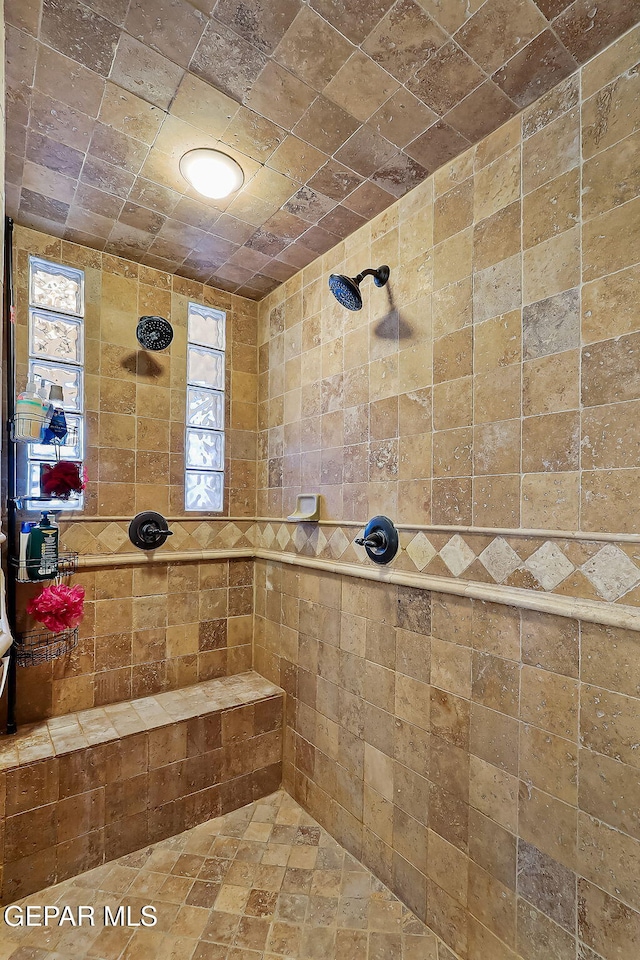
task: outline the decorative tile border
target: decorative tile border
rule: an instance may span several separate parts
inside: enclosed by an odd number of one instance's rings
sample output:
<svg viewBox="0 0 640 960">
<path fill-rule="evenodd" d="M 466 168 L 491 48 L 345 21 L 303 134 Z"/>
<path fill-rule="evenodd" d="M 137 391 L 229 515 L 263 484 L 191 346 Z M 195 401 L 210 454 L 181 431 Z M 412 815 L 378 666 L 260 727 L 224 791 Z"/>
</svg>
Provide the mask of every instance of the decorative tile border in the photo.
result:
<svg viewBox="0 0 640 960">
<path fill-rule="evenodd" d="M 609 603 L 640 605 L 640 544 L 622 542 L 618 544 L 586 540 L 552 540 L 541 537 L 493 536 L 481 534 L 400 530 L 400 551 L 390 567 L 405 571 L 546 592 Z M 318 525 L 263 522 L 258 524 L 261 532 L 260 542 L 263 547 L 291 552 L 346 562 L 370 563 L 363 549 L 353 542 L 360 530 L 351 526 L 328 528 Z"/>
<path fill-rule="evenodd" d="M 531 536 L 515 531 L 498 534 L 405 528 L 399 530 L 400 550 L 390 569 L 524 589 L 601 602 L 640 606 L 640 542 L 622 540 L 618 543 L 576 538 Z M 231 549 L 263 549 L 340 562 L 373 565 L 354 540 L 361 532 L 361 526 L 350 523 L 293 523 L 277 520 L 179 520 L 170 522 L 174 535 L 157 554 L 169 558 L 172 554 Z M 132 549 L 127 535 L 128 521 L 93 521 L 88 519 L 61 525 L 64 546 L 83 555 L 108 556 L 131 553 Z"/>
</svg>

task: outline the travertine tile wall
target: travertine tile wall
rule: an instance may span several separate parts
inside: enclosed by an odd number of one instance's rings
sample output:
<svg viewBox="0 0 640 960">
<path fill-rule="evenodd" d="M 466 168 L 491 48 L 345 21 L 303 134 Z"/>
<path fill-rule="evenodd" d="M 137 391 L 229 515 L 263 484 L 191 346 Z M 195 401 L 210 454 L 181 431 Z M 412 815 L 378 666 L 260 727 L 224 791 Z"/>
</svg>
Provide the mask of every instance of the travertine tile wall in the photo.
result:
<svg viewBox="0 0 640 960">
<path fill-rule="evenodd" d="M 262 302 L 260 309 L 258 515 L 286 517 L 301 489 L 323 493 L 326 518 L 362 523 L 379 512 L 405 523 L 638 534 L 640 527 L 633 497 L 638 485 L 637 405 L 640 401 L 638 288 L 640 249 L 636 142 L 640 125 L 640 31 L 636 30 L 294 278 Z M 640 950 L 638 766 L 634 748 L 640 730 L 639 633 L 511 607 L 257 561 L 254 667 L 287 692 L 284 783 L 320 822 L 372 868 L 463 960 L 633 960 Z M 392 267 L 387 291 L 364 282 L 364 310 L 350 314 L 334 302 L 326 285 L 330 272 L 351 274 L 383 263 Z M 586 540 L 571 540 L 573 563 L 582 564 Z M 586 588 L 568 579 L 566 593 L 589 597 Z M 534 538 L 519 537 L 523 552 L 535 551 Z M 328 541 L 335 527 L 320 527 Z"/>
<path fill-rule="evenodd" d="M 634 506 L 640 463 L 635 437 L 639 396 L 640 321 L 636 307 L 640 251 L 637 164 L 640 33 L 635 29 L 560 85 L 268 296 L 260 305 L 258 515 L 287 516 L 300 489 L 322 492 L 327 518 L 362 520 L 381 512 L 403 522 L 639 533 L 640 521 Z M 392 267 L 388 288 L 377 290 L 370 279 L 363 281 L 364 310 L 351 314 L 334 301 L 326 284 L 330 272 L 353 274 L 382 262 Z"/>
<path fill-rule="evenodd" d="M 80 629 L 79 645 L 72 653 L 52 662 L 18 670 L 17 721 L 25 723 L 187 686 L 197 682 L 240 673 L 250 668 L 252 657 L 253 607 L 253 561 L 156 563 L 148 567 L 112 567 L 76 574 L 70 583 L 81 583 L 85 589 L 85 614 Z M 21 611 L 39 588 L 35 585 L 23 585 L 18 595 Z M 27 627 L 26 618 L 21 617 L 20 627 Z"/>
<path fill-rule="evenodd" d="M 284 785 L 330 833 L 361 859 L 464 960 L 621 960 L 634 960 L 640 948 L 640 898 L 637 880 L 640 861 L 640 780 L 636 744 L 640 735 L 640 644 L 638 633 L 505 606 L 257 561 L 255 669 L 287 691 Z"/>
</svg>

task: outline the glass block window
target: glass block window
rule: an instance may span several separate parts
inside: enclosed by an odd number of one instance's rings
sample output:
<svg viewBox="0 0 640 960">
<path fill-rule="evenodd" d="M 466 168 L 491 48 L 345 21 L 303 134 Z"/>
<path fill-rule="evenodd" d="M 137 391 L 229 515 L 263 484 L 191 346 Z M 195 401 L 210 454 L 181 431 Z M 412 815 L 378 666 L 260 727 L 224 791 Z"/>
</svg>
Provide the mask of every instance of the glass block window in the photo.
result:
<svg viewBox="0 0 640 960">
<path fill-rule="evenodd" d="M 185 507 L 187 511 L 220 512 L 223 508 L 224 476 L 225 358 L 225 336 L 226 316 L 225 312 L 190 302 L 188 318 L 186 430 L 185 445 Z"/>
<path fill-rule="evenodd" d="M 84 271 L 56 264 L 31 255 L 29 259 L 29 378 L 39 384 L 44 383 L 47 394 L 51 385 L 56 384 L 63 388 L 64 406 L 69 433 L 64 443 L 59 446 L 60 459 L 81 462 L 84 456 L 84 391 L 83 387 L 84 339 Z M 40 470 L 43 463 L 56 461 L 55 452 L 50 444 L 30 443 L 27 447 L 26 482 L 26 497 L 40 497 Z M 48 505 L 53 509 L 78 509 L 83 506 L 81 500 L 50 501 Z"/>
<path fill-rule="evenodd" d="M 48 310 L 77 317 L 84 317 L 84 273 L 80 270 L 51 263 L 36 257 L 30 257 L 30 304 L 36 307 L 42 307 Z"/>
</svg>

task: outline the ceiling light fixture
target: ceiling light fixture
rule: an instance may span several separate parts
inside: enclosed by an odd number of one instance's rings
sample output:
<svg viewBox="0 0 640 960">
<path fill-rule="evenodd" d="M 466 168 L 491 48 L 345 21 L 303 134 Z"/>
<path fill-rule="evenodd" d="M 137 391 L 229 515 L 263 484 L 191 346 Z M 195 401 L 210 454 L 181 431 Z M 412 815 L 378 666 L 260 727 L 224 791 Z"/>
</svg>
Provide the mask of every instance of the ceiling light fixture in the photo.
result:
<svg viewBox="0 0 640 960">
<path fill-rule="evenodd" d="M 188 151 L 181 157 L 179 165 L 181 174 L 197 192 L 211 199 L 220 199 L 240 189 L 244 182 L 244 173 L 239 164 L 231 157 L 217 150 L 209 148 L 199 148 Z"/>
</svg>

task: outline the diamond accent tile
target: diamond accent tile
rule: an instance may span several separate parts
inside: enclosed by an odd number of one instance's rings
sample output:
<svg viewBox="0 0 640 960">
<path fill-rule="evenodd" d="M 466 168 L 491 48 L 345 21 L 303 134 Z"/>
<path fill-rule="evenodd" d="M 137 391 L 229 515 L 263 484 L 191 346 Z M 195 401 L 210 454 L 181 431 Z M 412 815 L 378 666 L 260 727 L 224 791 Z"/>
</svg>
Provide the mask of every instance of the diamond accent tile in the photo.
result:
<svg viewBox="0 0 640 960">
<path fill-rule="evenodd" d="M 608 544 L 581 567 L 582 571 L 604 599 L 611 602 L 617 600 L 626 593 L 640 581 L 640 570 L 626 554 L 613 544 Z"/>
<path fill-rule="evenodd" d="M 329 549 L 332 556 L 336 559 L 338 559 L 342 557 L 350 542 L 345 535 L 342 529 L 338 527 L 329 539 Z"/>
<path fill-rule="evenodd" d="M 425 534 L 421 531 L 412 539 L 406 548 L 406 552 L 418 570 L 422 571 L 434 557 L 437 552 Z"/>
<path fill-rule="evenodd" d="M 457 577 L 465 571 L 475 559 L 475 554 L 463 538 L 459 535 L 455 535 L 440 551 L 440 555 L 453 576 Z"/>
<path fill-rule="evenodd" d="M 279 545 L 282 550 L 289 545 L 290 539 L 290 533 L 285 524 L 281 525 L 276 538 Z"/>
<path fill-rule="evenodd" d="M 61 537 L 64 544 L 68 550 L 76 551 L 80 553 L 90 553 L 94 552 L 96 542 L 95 538 L 88 527 L 83 524 L 73 524 L 70 528 L 61 532 Z"/>
<path fill-rule="evenodd" d="M 500 537 L 492 541 L 479 556 L 479 560 L 496 582 L 502 583 L 523 563 L 518 555 L 504 539 Z"/>
<path fill-rule="evenodd" d="M 261 539 L 259 525 L 256 523 L 252 523 L 246 532 L 245 536 L 249 542 L 253 546 L 257 546 L 260 542 Z"/>
<path fill-rule="evenodd" d="M 295 549 L 299 552 L 301 551 L 308 541 L 309 538 L 303 527 L 301 525 L 297 525 L 293 537 L 293 542 Z"/>
<path fill-rule="evenodd" d="M 311 535 L 308 542 L 312 549 L 313 553 L 317 556 L 321 554 L 326 546 L 327 543 L 327 539 L 321 527 L 318 527 Z"/>
<path fill-rule="evenodd" d="M 547 540 L 543 545 L 530 556 L 524 565 L 536 578 L 544 590 L 552 591 L 574 571 L 575 567 L 562 552 L 557 545 Z"/>
<path fill-rule="evenodd" d="M 189 539 L 189 535 L 182 525 L 180 523 L 171 524 L 171 528 L 173 535 L 168 542 L 174 550 L 176 550 L 183 546 Z"/>
<path fill-rule="evenodd" d="M 197 526 L 192 535 L 195 540 L 199 543 L 202 548 L 205 548 L 209 541 L 210 531 L 210 524 L 203 522 Z"/>
<path fill-rule="evenodd" d="M 576 570 L 588 595 L 607 603 L 617 602 L 640 583 L 640 569 L 626 552 L 614 544 L 599 545 L 584 540 L 584 545 L 593 549 L 582 551 L 582 560 L 595 550 L 595 554 L 580 565 L 574 565 L 555 541 L 537 541 L 542 545 L 524 562 L 505 537 L 496 537 L 486 547 L 486 537 L 453 535 L 439 552 L 427 533 L 408 529 L 400 532 L 401 550 L 393 566 L 398 570 L 431 572 L 440 576 L 460 577 L 466 570 L 469 577 L 476 579 L 475 568 L 469 569 L 476 559 L 475 544 L 480 543 L 485 547 L 476 557 L 495 583 L 514 585 L 513 574 L 517 572 L 518 585 L 525 589 L 542 589 L 552 592 Z M 176 521 L 171 525 L 174 535 L 164 548 L 167 555 L 177 551 L 211 549 L 228 549 L 253 546 L 352 563 L 369 563 L 365 551 L 352 541 L 353 530 L 349 527 L 260 521 L 212 519 L 199 521 Z M 110 555 L 131 552 L 126 522 L 93 523 L 86 520 L 62 524 L 61 541 L 67 549 L 76 549 L 83 554 Z M 568 592 L 577 597 L 580 589 L 573 581 Z M 437 546 L 445 539 L 441 534 L 432 534 Z"/>
<path fill-rule="evenodd" d="M 221 533 L 221 541 L 226 545 L 231 546 L 235 546 L 242 537 L 242 533 L 234 523 L 227 524 Z"/>
<path fill-rule="evenodd" d="M 122 545 L 128 540 L 128 534 L 117 523 L 112 522 L 101 532 L 97 538 L 100 543 L 112 552 L 117 552 Z"/>
</svg>

